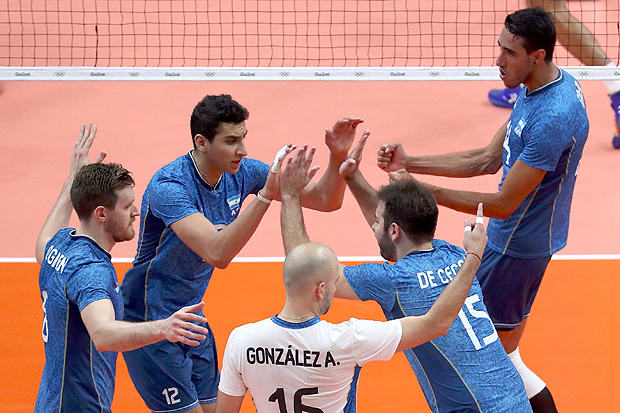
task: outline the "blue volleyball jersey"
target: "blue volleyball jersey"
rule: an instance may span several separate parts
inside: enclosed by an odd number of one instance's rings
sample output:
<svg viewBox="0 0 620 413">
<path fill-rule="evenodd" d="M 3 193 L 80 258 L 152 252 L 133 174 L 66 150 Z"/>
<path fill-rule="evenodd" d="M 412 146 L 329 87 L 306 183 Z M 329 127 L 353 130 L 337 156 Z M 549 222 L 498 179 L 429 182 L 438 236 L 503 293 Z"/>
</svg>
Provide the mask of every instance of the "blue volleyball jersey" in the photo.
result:
<svg viewBox="0 0 620 413">
<path fill-rule="evenodd" d="M 540 258 L 554 254 L 566 245 L 568 233 L 570 208 L 578 169 L 589 128 L 583 95 L 578 82 L 567 72 L 560 70 L 558 79 L 532 92 L 523 87 L 511 114 L 503 146 L 503 174 L 500 189 L 507 174 L 517 159 L 531 167 L 547 171 L 542 181 L 507 219 L 490 219 L 488 230 L 488 246 L 497 252 L 519 258 Z"/>
<path fill-rule="evenodd" d="M 231 223 L 238 216 L 243 200 L 250 194 L 256 194 L 265 184 L 269 168 L 265 163 L 251 159 L 243 158 L 238 171 L 235 175 L 224 173 L 216 186 L 212 187 L 201 179 L 191 157 L 188 153 L 157 171 L 151 180 L 143 196 L 141 209 L 140 230 L 137 253 L 132 266 L 126 273 L 121 286 L 125 302 L 125 320 L 144 321 L 166 318 L 181 308 L 201 301 L 211 277 L 214 267 L 206 262 L 185 245 L 171 229 L 170 224 L 195 213 L 201 213 L 219 230 Z"/>
<path fill-rule="evenodd" d="M 531 412 L 530 407 L 521 378 L 507 356 L 488 315 L 478 281 L 474 279 L 470 293 L 456 319 L 446 335 L 404 352 L 417 377 L 430 408 L 434 412 L 466 411 L 471 412 Z M 433 240 L 431 251 L 414 251 L 393 265 L 373 263 L 344 268 L 344 275 L 360 300 L 373 300 L 379 304 L 388 320 L 426 314 L 464 262 L 465 252 L 460 248 L 440 240 Z"/>
<path fill-rule="evenodd" d="M 111 256 L 89 237 L 72 235 L 73 228 L 66 228 L 59 231 L 48 243 L 39 276 L 39 281 L 44 313 L 42 334 L 45 345 L 46 360 L 34 412 L 110 412 L 113 398 L 117 352 L 98 352 L 82 320 L 80 313 L 85 307 L 95 301 L 106 299 L 112 300 L 116 319 L 121 320 L 123 316 L 123 302 Z"/>
</svg>

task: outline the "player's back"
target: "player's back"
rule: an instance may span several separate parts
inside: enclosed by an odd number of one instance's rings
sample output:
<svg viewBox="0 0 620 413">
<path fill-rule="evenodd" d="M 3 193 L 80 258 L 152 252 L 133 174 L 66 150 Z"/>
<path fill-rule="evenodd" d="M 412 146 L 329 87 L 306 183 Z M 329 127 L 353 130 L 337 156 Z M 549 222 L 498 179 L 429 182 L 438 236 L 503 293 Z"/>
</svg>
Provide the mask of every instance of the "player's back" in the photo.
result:
<svg viewBox="0 0 620 413">
<path fill-rule="evenodd" d="M 89 304 L 100 299 L 110 299 L 114 306 L 116 319 L 122 319 L 122 297 L 119 290 L 115 271 L 108 254 L 89 237 L 71 235 L 72 228 L 61 229 L 48 243 L 40 271 L 39 280 L 44 312 L 42 335 L 45 346 L 46 361 L 35 408 L 36 412 L 58 411 L 63 412 L 81 411 L 86 412 L 110 412 L 113 395 L 117 352 L 97 352 L 79 312 Z"/>
<path fill-rule="evenodd" d="M 487 312 L 478 281 L 474 279 L 470 292 L 459 314 L 447 334 L 404 352 L 417 377 L 432 412 L 470 411 L 475 412 L 527 412 L 531 411 L 521 378 L 507 356 Z M 361 266 L 347 268 L 345 276 L 360 299 L 373 299 L 381 305 L 387 320 L 426 314 L 436 300 L 463 264 L 465 255 L 462 249 L 440 240 L 434 240 L 432 250 L 413 252 L 394 264 L 365 264 Z M 359 282 L 359 274 L 363 274 L 364 283 Z"/>
<path fill-rule="evenodd" d="M 248 388 L 259 412 L 305 411 L 342 412 L 356 412 L 356 391 L 360 366 L 371 360 L 387 360 L 392 357 L 401 338 L 402 329 L 399 322 L 383 322 L 353 319 L 340 324 L 331 324 L 316 317 L 301 323 L 290 323 L 275 316 L 269 319 L 236 328 L 231 334 L 224 354 L 220 390 L 229 395 L 243 396 Z"/>
</svg>

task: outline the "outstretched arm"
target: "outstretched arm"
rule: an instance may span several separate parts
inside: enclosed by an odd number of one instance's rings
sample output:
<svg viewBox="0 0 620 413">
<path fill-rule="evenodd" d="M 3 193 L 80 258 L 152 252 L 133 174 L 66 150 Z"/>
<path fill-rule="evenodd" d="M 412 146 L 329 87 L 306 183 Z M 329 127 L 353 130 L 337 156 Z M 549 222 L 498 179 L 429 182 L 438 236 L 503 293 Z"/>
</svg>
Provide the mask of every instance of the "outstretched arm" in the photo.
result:
<svg viewBox="0 0 620 413">
<path fill-rule="evenodd" d="M 359 169 L 362 158 L 362 153 L 368 138 L 370 135 L 370 131 L 366 130 L 363 134 L 355 148 L 340 168 L 340 172 L 351 192 L 354 196 L 369 226 L 372 226 L 375 220 L 375 213 L 378 202 L 377 197 L 377 192 L 366 180 Z"/>
<path fill-rule="evenodd" d="M 208 329 L 192 322 L 206 323 L 207 319 L 195 313 L 204 307 L 204 302 L 183 308 L 166 319 L 144 322 L 133 323 L 115 320 L 114 309 L 111 300 L 103 299 L 88 304 L 81 312 L 81 316 L 90 336 L 98 351 L 128 351 L 158 342 L 165 339 L 172 342 L 179 342 L 192 346 L 198 346 L 208 333 Z"/>
<path fill-rule="evenodd" d="M 377 163 L 380 168 L 387 172 L 405 169 L 409 172 L 414 173 L 452 177 L 469 177 L 487 174 L 495 174 L 502 166 L 502 146 L 506 131 L 507 121 L 497 132 L 488 146 L 467 151 L 431 156 L 408 156 L 400 143 L 382 144 L 379 149 Z"/>
<path fill-rule="evenodd" d="M 342 205 L 346 185 L 339 173 L 339 167 L 346 158 L 355 137 L 357 126 L 364 121 L 356 117 L 346 117 L 337 121 L 331 129 L 325 129 L 325 142 L 330 151 L 330 156 L 328 166 L 320 180 L 317 182 L 309 182 L 302 192 L 301 197 L 302 206 L 313 209 L 323 211 L 333 211 L 339 209 Z"/>
<path fill-rule="evenodd" d="M 68 226 L 73 208 L 71 203 L 70 194 L 70 189 L 76 174 L 83 166 L 89 163 L 88 159 L 89 151 L 97 132 L 97 126 L 89 123 L 87 125 L 81 124 L 79 137 L 74 147 L 71 160 L 69 175 L 62 188 L 59 196 L 55 204 L 48 215 L 39 235 L 36 242 L 35 255 L 37 261 L 40 265 L 43 260 L 45 247 L 48 241 L 53 237 L 56 232 L 65 227 Z M 98 156 L 95 162 L 102 162 L 106 155 L 105 152 L 101 152 Z"/>
<path fill-rule="evenodd" d="M 294 158 L 290 158 L 280 176 L 280 189 L 282 198 L 281 213 L 281 227 L 285 254 L 298 245 L 309 242 L 309 238 L 304 223 L 300 197 L 302 192 L 319 168 L 317 167 L 310 168 L 314 154 L 315 147 L 308 151 L 307 146 L 303 146 L 297 153 Z"/>
<path fill-rule="evenodd" d="M 274 162 L 275 167 L 270 169 L 265 185 L 259 192 L 259 194 L 233 222 L 219 231 L 202 213 L 195 213 L 170 224 L 170 227 L 184 244 L 209 264 L 219 268 L 226 268 L 232 260 L 246 244 L 254 233 L 272 201 L 279 192 L 278 185 L 278 176 L 280 164 L 286 155 L 295 149 L 291 144 L 283 148 Z"/>
<path fill-rule="evenodd" d="M 464 247 L 467 253 L 465 261 L 452 280 L 437 299 L 427 314 L 417 317 L 413 316 L 400 319 L 403 329 L 403 335 L 396 351 L 402 351 L 419 345 L 447 333 L 463 305 L 465 300 L 469 294 L 473 280 L 480 264 L 482 255 L 486 244 L 487 238 L 483 223 L 483 205 L 479 204 L 475 223 L 465 222 Z"/>
<path fill-rule="evenodd" d="M 423 183 L 434 195 L 438 204 L 459 211 L 467 213 L 473 213 L 479 203 L 483 203 L 485 207 L 485 212 L 489 217 L 501 219 L 505 219 L 512 214 L 531 192 L 535 190 L 544 178 L 546 171 L 529 166 L 518 159 L 506 176 L 500 189 L 493 193 L 483 193 L 449 189 L 436 186 L 427 183 Z"/>
</svg>

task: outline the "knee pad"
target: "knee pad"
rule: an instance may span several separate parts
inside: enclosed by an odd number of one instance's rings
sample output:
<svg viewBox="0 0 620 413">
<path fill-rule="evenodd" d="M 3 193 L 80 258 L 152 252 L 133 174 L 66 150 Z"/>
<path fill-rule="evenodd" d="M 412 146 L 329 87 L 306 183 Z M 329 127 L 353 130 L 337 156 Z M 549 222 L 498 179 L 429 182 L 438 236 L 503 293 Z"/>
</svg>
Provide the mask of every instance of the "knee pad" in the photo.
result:
<svg viewBox="0 0 620 413">
<path fill-rule="evenodd" d="M 524 383 L 525 388 L 528 399 L 529 399 L 541 392 L 546 386 L 546 383 L 541 379 L 525 365 L 521 358 L 518 346 L 516 350 L 507 355 L 511 361 L 516 368 Z"/>
</svg>

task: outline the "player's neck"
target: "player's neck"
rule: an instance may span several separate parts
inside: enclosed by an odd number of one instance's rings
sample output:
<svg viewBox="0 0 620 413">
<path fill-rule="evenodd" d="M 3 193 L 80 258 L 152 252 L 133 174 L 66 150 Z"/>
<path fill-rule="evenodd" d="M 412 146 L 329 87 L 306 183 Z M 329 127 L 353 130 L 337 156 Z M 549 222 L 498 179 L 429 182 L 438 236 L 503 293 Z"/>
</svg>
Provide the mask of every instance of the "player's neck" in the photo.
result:
<svg viewBox="0 0 620 413">
<path fill-rule="evenodd" d="M 210 168 L 206 158 L 202 152 L 198 150 L 194 149 L 190 151 L 190 156 L 192 159 L 198 173 L 204 181 L 212 187 L 215 187 L 219 181 L 223 173 L 223 171 L 216 169 Z"/>
<path fill-rule="evenodd" d="M 420 244 L 409 243 L 399 248 L 397 245 L 397 257 L 399 260 L 403 258 L 413 252 L 420 251 L 431 251 L 433 248 L 432 241 L 428 241 Z"/>
<path fill-rule="evenodd" d="M 287 301 L 287 302 L 283 308 L 277 316 L 279 318 L 285 321 L 292 323 L 301 323 L 309 320 L 313 318 L 318 316 L 319 313 L 318 310 L 306 305 L 294 305 Z"/>
<path fill-rule="evenodd" d="M 529 92 L 533 91 L 546 85 L 552 82 L 558 77 L 559 73 L 559 69 L 552 63 L 542 63 L 536 70 L 532 72 L 531 78 L 524 82 L 527 87 Z"/>
<path fill-rule="evenodd" d="M 91 225 L 88 223 L 81 222 L 79 228 L 75 232 L 76 235 L 83 236 L 87 237 L 91 239 L 98 245 L 107 252 L 110 253 L 112 249 L 116 242 L 111 235 L 100 226 Z"/>
</svg>

